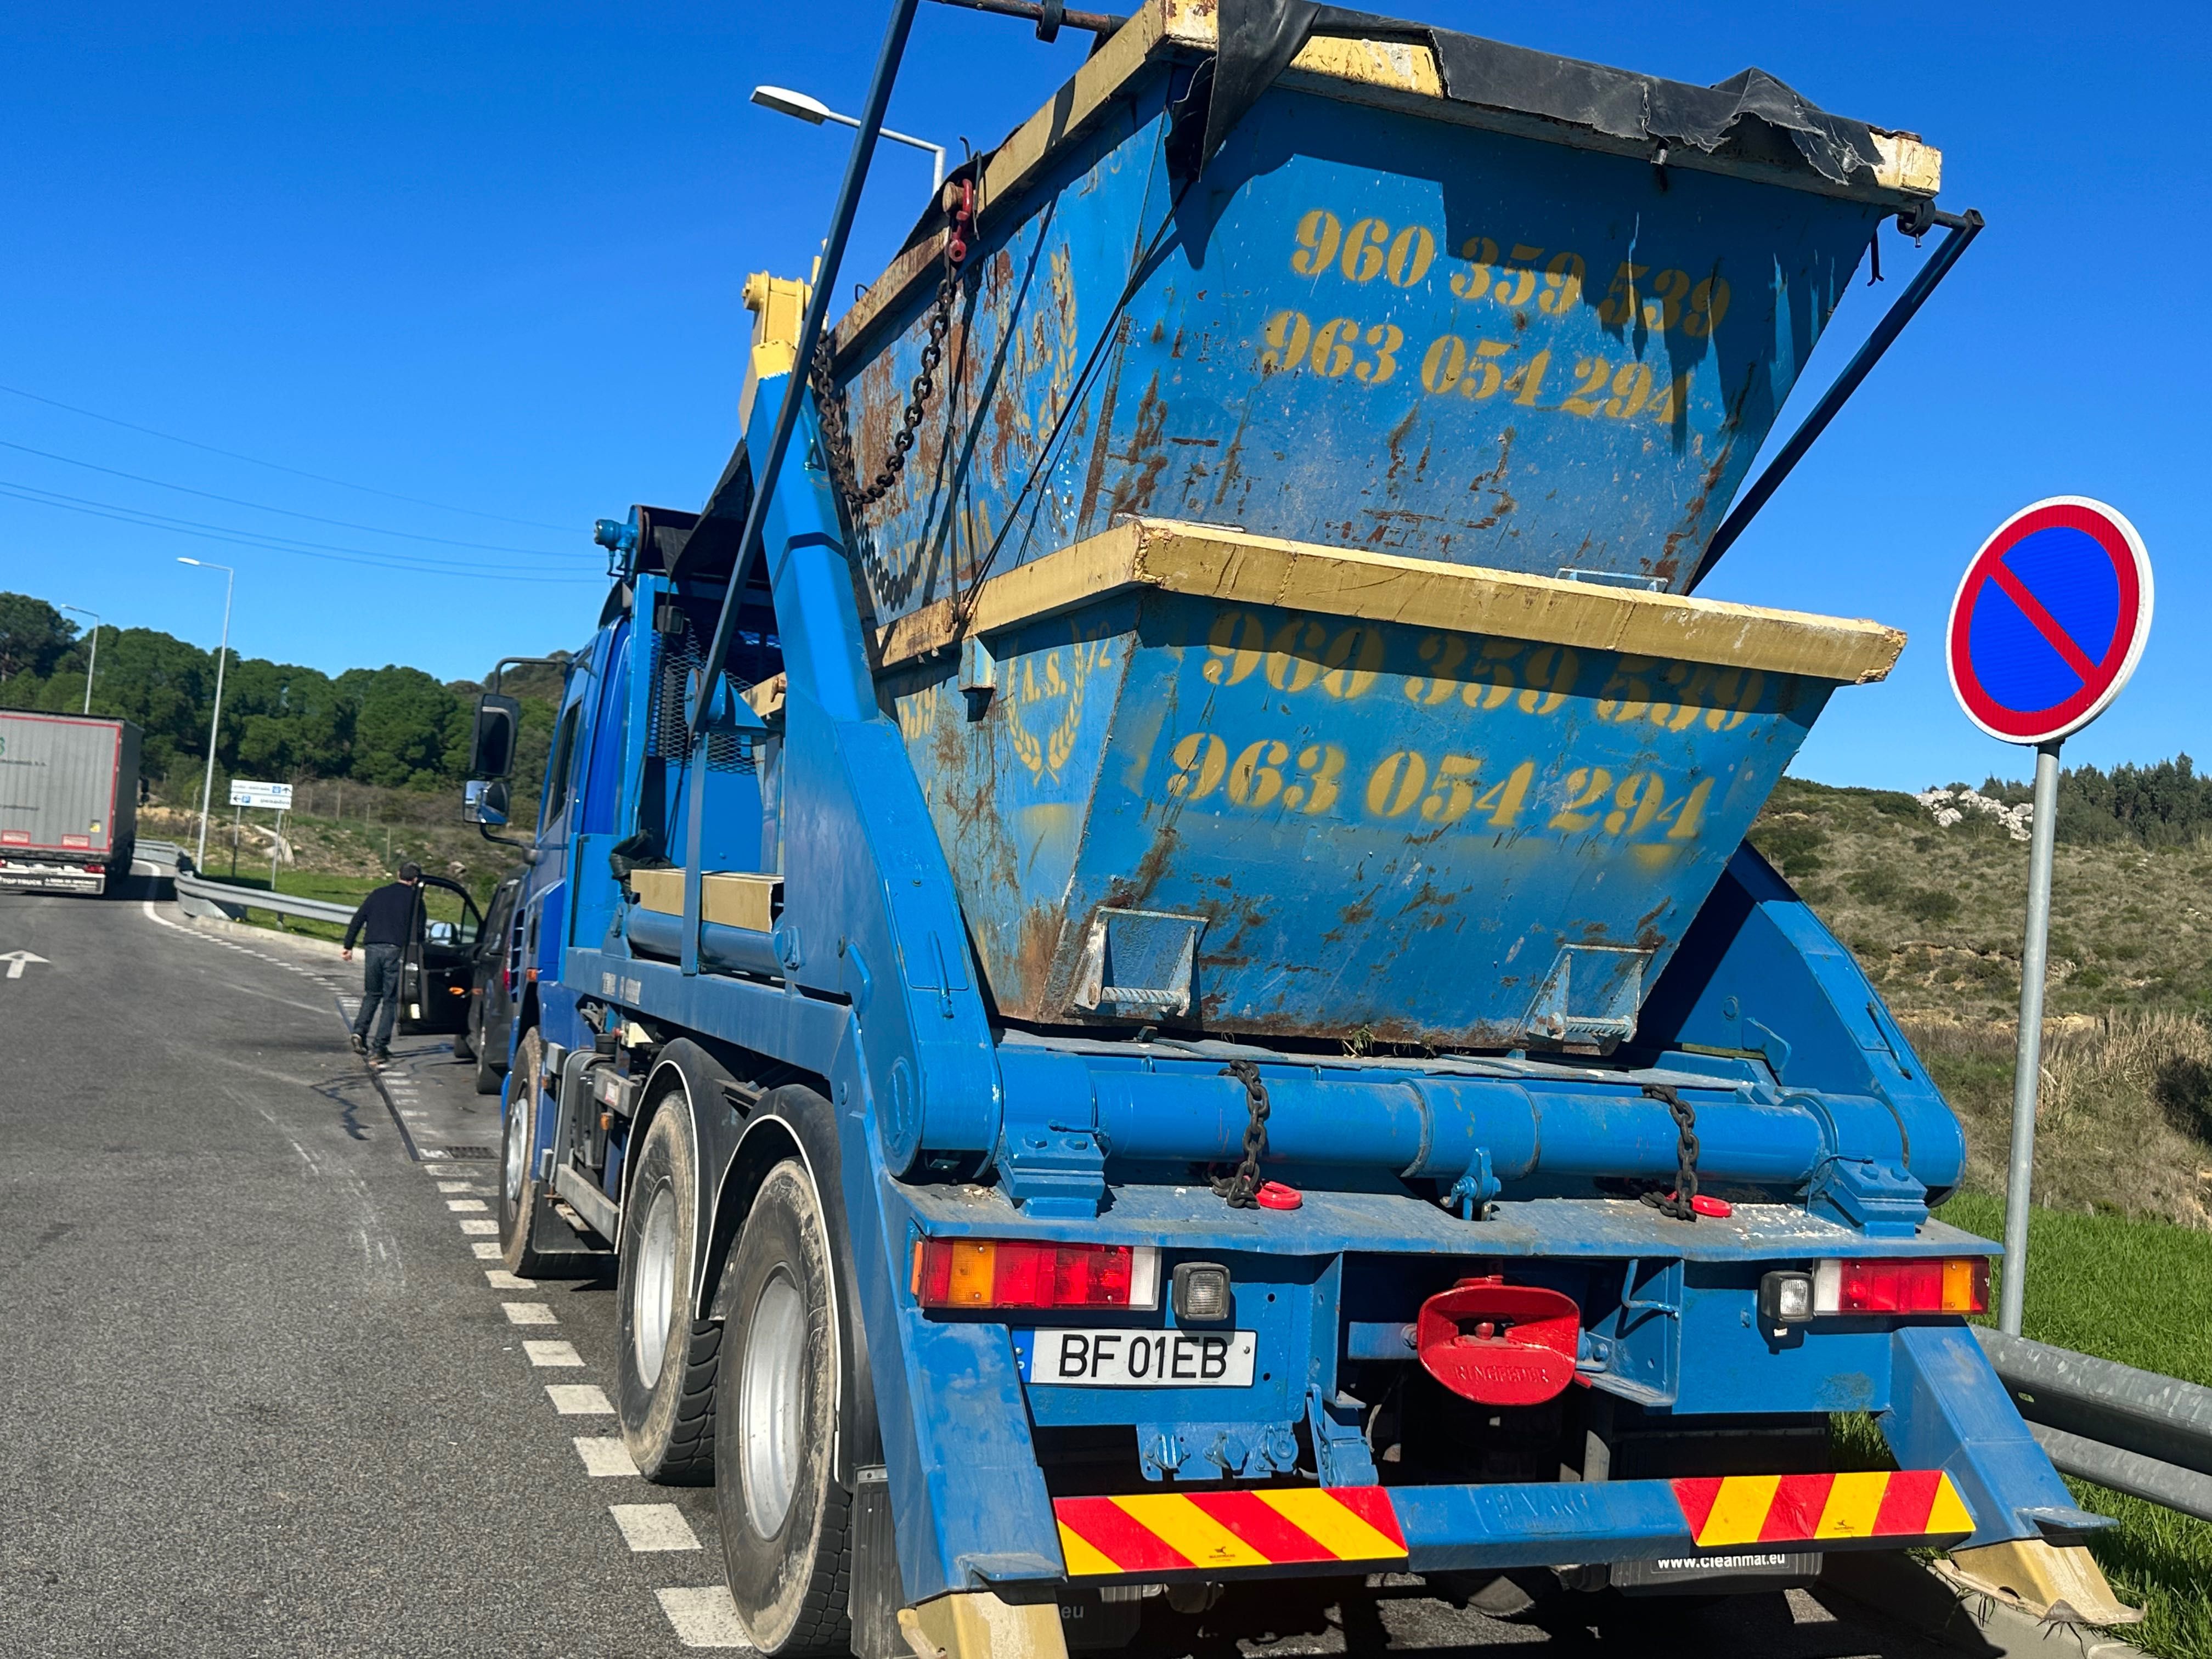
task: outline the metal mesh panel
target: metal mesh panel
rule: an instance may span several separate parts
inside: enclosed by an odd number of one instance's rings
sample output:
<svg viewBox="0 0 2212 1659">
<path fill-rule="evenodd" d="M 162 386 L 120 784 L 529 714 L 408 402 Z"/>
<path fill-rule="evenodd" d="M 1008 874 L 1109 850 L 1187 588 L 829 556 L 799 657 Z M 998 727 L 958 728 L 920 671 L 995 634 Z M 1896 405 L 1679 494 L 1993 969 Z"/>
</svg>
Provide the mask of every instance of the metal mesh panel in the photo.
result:
<svg viewBox="0 0 2212 1659">
<path fill-rule="evenodd" d="M 653 757 L 680 761 L 685 755 L 685 696 L 690 674 L 699 660 L 700 652 L 694 633 L 687 627 L 679 632 L 655 634 L 653 693 L 648 720 L 647 753 Z"/>
<path fill-rule="evenodd" d="M 653 697 L 648 719 L 647 752 L 650 757 L 681 763 L 687 756 L 686 696 L 691 674 L 702 659 L 698 633 L 687 623 L 678 632 L 655 634 Z M 745 773 L 754 771 L 756 763 L 750 737 L 741 732 L 717 732 L 708 734 L 708 764 L 712 772 Z M 741 691 L 750 687 L 733 676 L 733 684 Z"/>
</svg>

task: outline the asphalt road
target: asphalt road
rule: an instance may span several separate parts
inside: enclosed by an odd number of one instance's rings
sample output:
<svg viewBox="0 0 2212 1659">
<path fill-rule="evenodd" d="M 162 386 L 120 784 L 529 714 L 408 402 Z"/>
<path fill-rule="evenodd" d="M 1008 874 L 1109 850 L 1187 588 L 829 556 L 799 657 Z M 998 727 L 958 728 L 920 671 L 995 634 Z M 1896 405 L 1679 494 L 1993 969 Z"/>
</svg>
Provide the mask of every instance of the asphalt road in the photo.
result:
<svg viewBox="0 0 2212 1659">
<path fill-rule="evenodd" d="M 0 1629 L 4 1659 L 209 1656 L 661 1656 L 733 1644 L 710 1491 L 656 1488 L 631 1473 L 599 1391 L 613 1382 L 614 1318 L 605 1283 L 505 1283 L 489 1249 L 495 1164 L 466 1153 L 497 1148 L 497 1101 L 477 1097 L 441 1038 L 402 1038 L 380 1085 L 347 1050 L 340 1004 L 358 992 L 357 970 L 282 942 L 195 930 L 167 902 L 0 896 L 0 952 L 40 956 L 0 987 Z M 1806 1593 L 1740 1599 L 1708 1612 L 1651 1601 L 1599 1627 L 1590 1598 L 1570 1598 L 1551 1626 L 1494 1623 L 1435 1599 L 1414 1582 L 1343 1597 L 1277 1583 L 1244 1588 L 1199 1622 L 1148 1602 L 1142 1656 L 1479 1651 L 1515 1645 L 1822 1659 L 1862 1655 L 1922 1659 L 1941 1650 L 1838 1615 Z"/>
</svg>

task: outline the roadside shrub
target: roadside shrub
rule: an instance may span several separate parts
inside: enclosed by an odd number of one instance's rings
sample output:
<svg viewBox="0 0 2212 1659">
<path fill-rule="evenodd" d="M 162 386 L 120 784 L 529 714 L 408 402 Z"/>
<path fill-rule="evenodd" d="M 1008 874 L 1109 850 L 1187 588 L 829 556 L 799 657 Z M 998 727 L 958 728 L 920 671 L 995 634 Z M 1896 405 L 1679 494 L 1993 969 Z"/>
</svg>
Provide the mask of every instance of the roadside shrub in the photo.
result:
<svg viewBox="0 0 2212 1659">
<path fill-rule="evenodd" d="M 1808 825 L 1788 824 L 1759 829 L 1752 837 L 1759 851 L 1792 879 L 1820 871 L 1826 866 L 1818 854 L 1827 844 L 1828 837 L 1825 832 Z"/>
<path fill-rule="evenodd" d="M 2176 1130 L 2202 1142 L 2212 1145 L 2212 1066 L 2191 1054 L 2173 1054 L 2162 1058 L 2157 1066 L 2151 1093 L 2167 1122 Z"/>
<path fill-rule="evenodd" d="M 1895 901 L 1907 890 L 1907 884 L 1887 865 L 1877 865 L 1857 871 L 1847 879 L 1846 884 L 1854 896 L 1864 902 L 1880 904 Z"/>
<path fill-rule="evenodd" d="M 1961 903 L 1954 892 L 1923 888 L 1910 890 L 1900 900 L 1900 908 L 1914 920 L 1931 926 L 1948 921 L 1957 915 Z"/>
</svg>

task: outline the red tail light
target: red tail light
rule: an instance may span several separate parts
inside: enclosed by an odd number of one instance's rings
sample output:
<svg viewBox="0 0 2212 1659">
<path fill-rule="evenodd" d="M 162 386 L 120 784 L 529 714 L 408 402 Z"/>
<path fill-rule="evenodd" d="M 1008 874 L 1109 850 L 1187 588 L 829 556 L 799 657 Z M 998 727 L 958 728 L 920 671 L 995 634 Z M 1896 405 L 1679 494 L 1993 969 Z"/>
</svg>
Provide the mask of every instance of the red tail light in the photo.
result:
<svg viewBox="0 0 2212 1659">
<path fill-rule="evenodd" d="M 1897 1314 L 1978 1313 L 1988 1310 L 1990 1269 L 1986 1257 L 1965 1258 L 1913 1258 L 1827 1261 L 1817 1264 L 1814 1277 L 1814 1311 L 1824 1314 Z"/>
<path fill-rule="evenodd" d="M 1034 1241 L 930 1238 L 915 1243 L 910 1288 L 922 1306 L 931 1308 L 1147 1308 L 1158 1305 L 1158 1250 L 1153 1248 Z"/>
</svg>

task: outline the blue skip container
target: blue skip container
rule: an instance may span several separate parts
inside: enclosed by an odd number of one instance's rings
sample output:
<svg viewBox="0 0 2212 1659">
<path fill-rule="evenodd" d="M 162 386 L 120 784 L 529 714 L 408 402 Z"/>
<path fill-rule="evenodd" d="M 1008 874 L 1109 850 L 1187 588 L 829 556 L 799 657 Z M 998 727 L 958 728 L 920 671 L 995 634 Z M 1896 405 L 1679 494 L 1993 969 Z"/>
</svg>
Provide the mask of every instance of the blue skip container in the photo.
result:
<svg viewBox="0 0 2212 1659">
<path fill-rule="evenodd" d="M 1941 157 L 1916 140 L 1829 115 L 1755 70 L 1715 89 L 1684 86 L 1401 24 L 1402 40 L 1314 40 L 1235 110 L 1217 67 L 1212 0 L 1148 0 L 1046 109 L 946 187 L 946 202 L 974 207 L 934 383 L 895 486 L 856 513 L 876 620 L 885 622 L 1139 515 L 1221 525 L 1314 544 L 1547 575 L 1572 573 L 1681 592 L 1881 221 L 1933 197 Z M 832 379 L 860 483 L 878 476 L 903 423 L 941 290 L 947 219 L 940 204 L 901 257 L 837 326 Z"/>
</svg>

